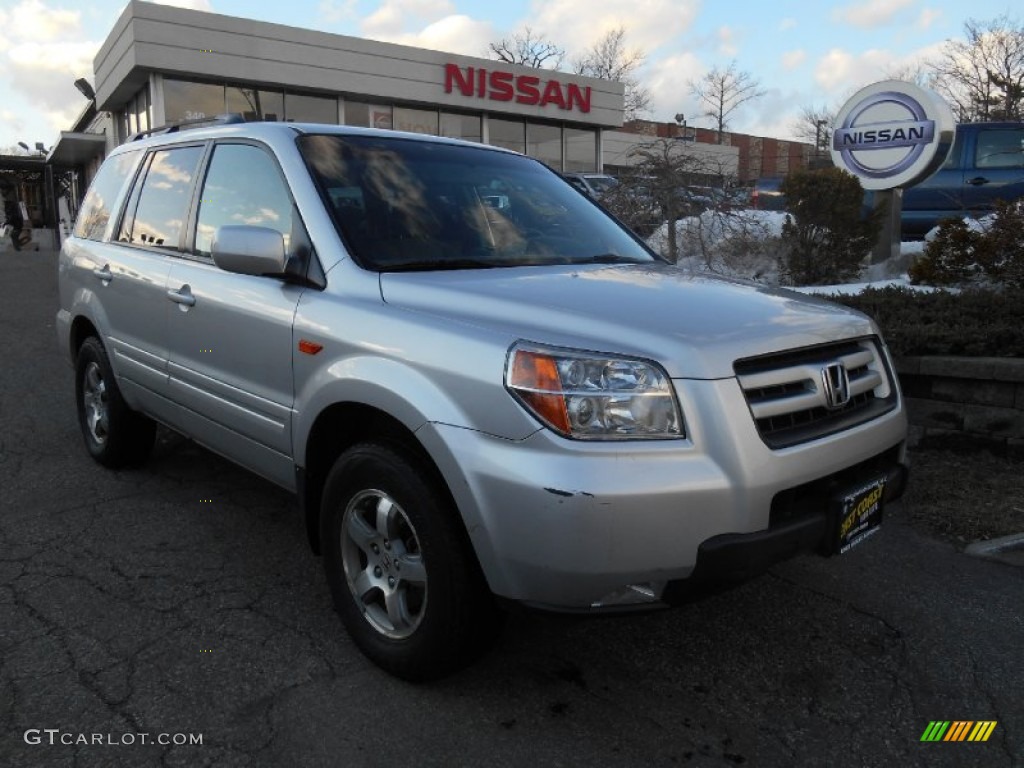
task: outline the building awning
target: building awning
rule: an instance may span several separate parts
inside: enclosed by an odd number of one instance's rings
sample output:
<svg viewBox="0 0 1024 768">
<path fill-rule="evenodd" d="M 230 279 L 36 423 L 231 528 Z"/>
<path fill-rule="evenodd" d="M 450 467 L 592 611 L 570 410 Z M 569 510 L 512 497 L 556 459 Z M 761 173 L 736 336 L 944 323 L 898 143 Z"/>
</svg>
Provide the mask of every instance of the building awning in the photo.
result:
<svg viewBox="0 0 1024 768">
<path fill-rule="evenodd" d="M 106 136 L 101 134 L 62 131 L 58 140 L 51 149 L 46 158 L 47 163 L 68 166 L 86 164 L 95 158 L 105 156 Z"/>
<path fill-rule="evenodd" d="M 0 171 L 19 171 L 42 172 L 44 163 L 42 156 L 6 155 L 0 155 Z"/>
</svg>

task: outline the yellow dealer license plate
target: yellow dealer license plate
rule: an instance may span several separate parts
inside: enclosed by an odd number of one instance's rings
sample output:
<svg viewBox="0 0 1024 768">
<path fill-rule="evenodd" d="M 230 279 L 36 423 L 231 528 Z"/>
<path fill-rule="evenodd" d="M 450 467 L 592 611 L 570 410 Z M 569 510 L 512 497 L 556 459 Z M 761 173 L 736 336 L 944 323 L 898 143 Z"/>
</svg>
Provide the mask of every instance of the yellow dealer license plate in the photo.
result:
<svg viewBox="0 0 1024 768">
<path fill-rule="evenodd" d="M 845 553 L 865 540 L 877 531 L 881 523 L 885 480 L 880 477 L 852 493 L 840 497 L 837 550 L 840 555 Z"/>
</svg>

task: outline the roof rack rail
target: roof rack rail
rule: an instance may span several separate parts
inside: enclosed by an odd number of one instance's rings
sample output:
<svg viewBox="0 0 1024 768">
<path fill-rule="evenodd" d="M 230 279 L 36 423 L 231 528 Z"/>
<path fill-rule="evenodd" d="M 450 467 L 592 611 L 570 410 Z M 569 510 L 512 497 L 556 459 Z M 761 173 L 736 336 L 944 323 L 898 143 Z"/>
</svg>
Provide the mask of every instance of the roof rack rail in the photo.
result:
<svg viewBox="0 0 1024 768">
<path fill-rule="evenodd" d="M 209 117 L 204 117 L 181 121 L 149 129 L 132 134 L 126 141 L 131 142 L 153 135 L 160 135 L 178 132 L 183 129 L 191 128 L 208 125 L 225 125 L 243 123 L 247 121 L 240 113 L 228 113 Z"/>
</svg>

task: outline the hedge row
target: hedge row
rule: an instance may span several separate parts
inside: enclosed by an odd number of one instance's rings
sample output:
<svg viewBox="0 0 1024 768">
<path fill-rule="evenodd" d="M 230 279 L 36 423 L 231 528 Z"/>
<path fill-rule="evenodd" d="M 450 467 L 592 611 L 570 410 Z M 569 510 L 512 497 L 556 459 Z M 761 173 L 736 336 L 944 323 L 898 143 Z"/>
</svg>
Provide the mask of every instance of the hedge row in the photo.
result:
<svg viewBox="0 0 1024 768">
<path fill-rule="evenodd" d="M 942 355 L 1012 357 L 1024 357 L 1024 289 L 1006 289 L 999 291 L 972 289 L 957 293 L 938 291 L 928 293 L 890 287 L 881 289 L 867 289 L 858 295 L 824 297 L 862 311 L 876 320 L 893 353 L 900 356 L 915 355 Z"/>
</svg>

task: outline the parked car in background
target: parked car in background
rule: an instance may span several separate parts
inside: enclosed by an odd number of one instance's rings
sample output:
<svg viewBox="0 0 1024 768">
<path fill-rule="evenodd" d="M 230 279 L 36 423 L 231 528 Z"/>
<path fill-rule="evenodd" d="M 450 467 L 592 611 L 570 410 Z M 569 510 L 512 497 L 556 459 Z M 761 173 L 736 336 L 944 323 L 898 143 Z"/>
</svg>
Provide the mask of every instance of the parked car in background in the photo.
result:
<svg viewBox="0 0 1024 768">
<path fill-rule="evenodd" d="M 961 123 L 956 130 L 956 138 L 944 165 L 928 179 L 904 191 L 902 203 L 902 231 L 905 238 L 920 238 L 944 219 L 967 216 L 980 217 L 993 212 L 995 200 L 1011 201 L 1024 197 L 1024 123 L 1019 122 Z"/>
<path fill-rule="evenodd" d="M 750 202 L 753 209 L 776 211 L 784 211 L 786 206 L 786 198 L 780 188 L 785 178 L 779 177 L 769 177 L 756 180 L 750 194 Z"/>
<path fill-rule="evenodd" d="M 576 188 L 594 198 L 598 200 L 619 186 L 618 180 L 608 174 L 592 173 L 566 173 L 562 176 Z"/>
</svg>

